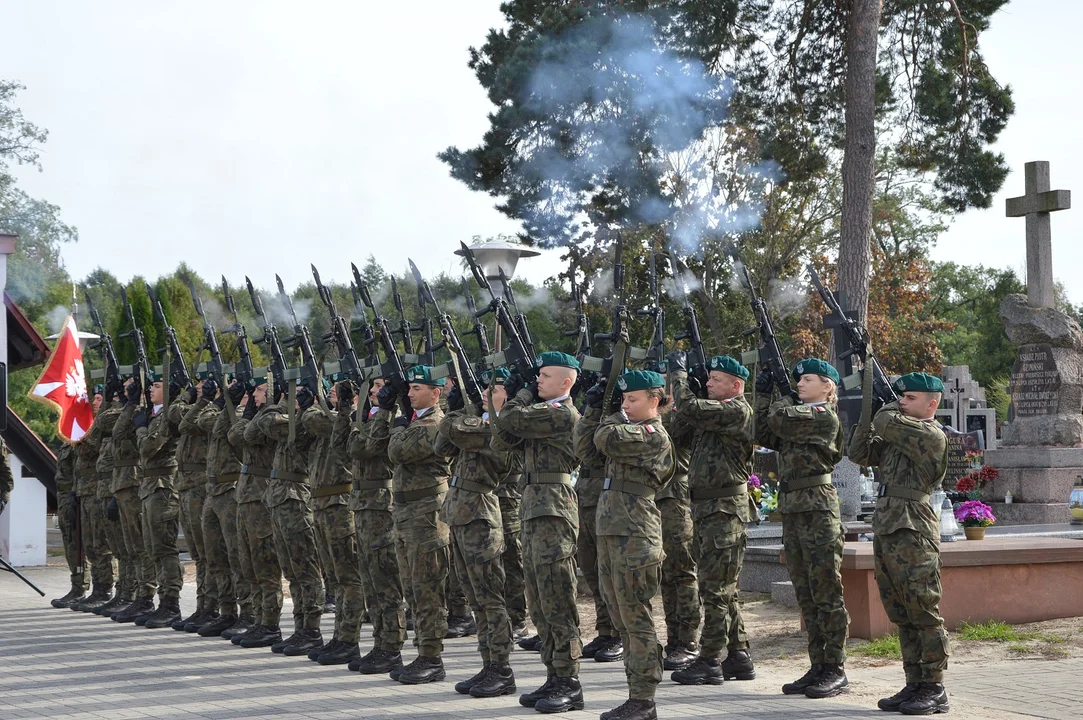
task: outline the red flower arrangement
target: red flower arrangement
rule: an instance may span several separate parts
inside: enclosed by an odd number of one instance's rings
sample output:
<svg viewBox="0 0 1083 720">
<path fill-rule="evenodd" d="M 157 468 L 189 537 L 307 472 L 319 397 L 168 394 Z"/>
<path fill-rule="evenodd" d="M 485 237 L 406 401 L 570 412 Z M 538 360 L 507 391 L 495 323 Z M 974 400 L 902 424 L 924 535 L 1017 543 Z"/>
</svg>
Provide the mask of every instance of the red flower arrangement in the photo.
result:
<svg viewBox="0 0 1083 720">
<path fill-rule="evenodd" d="M 999 473 L 998 469 L 992 466 L 984 465 L 978 470 L 960 478 L 957 482 L 956 487 L 956 491 L 966 494 L 972 501 L 980 498 L 984 488 L 988 482 L 995 480 L 999 477 Z"/>
</svg>

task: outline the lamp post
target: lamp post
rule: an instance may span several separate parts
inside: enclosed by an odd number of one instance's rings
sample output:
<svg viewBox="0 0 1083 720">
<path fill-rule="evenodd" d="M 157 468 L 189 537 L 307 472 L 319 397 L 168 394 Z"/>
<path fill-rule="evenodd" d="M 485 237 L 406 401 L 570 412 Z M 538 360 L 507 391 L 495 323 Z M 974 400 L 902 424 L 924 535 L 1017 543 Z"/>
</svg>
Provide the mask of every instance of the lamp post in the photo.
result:
<svg viewBox="0 0 1083 720">
<path fill-rule="evenodd" d="M 502 294 L 504 290 L 503 284 L 500 278 L 500 270 L 509 282 L 513 279 L 516 267 L 520 258 L 526 258 L 538 256 L 539 252 L 523 245 L 501 241 L 493 242 L 479 242 L 469 247 L 486 278 L 493 286 L 495 292 Z M 498 323 L 496 329 L 496 347 L 498 351 L 502 349 L 501 329 Z M 462 249 L 454 251 L 455 255 L 464 256 Z"/>
</svg>

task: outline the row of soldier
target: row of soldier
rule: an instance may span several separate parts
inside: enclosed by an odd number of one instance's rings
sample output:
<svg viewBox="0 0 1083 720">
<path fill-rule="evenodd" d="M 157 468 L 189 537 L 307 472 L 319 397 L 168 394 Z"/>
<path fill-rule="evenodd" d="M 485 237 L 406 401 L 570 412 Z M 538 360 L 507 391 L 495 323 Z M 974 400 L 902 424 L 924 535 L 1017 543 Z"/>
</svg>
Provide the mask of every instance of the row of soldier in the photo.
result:
<svg viewBox="0 0 1083 720">
<path fill-rule="evenodd" d="M 630 700 L 602 718 L 654 718 L 654 692 L 665 666 L 681 684 L 711 684 L 756 678 L 737 593 L 750 509 L 747 488 L 754 442 L 779 451 L 786 559 L 809 634 L 810 671 L 782 691 L 826 698 L 845 691 L 846 616 L 841 583 L 842 527 L 830 473 L 844 453 L 843 431 L 833 408 L 839 376 L 828 363 L 811 358 L 793 368 L 797 396 L 773 400 L 774 380 L 765 372 L 756 379 L 756 408 L 745 399 L 749 371 L 732 357 L 711 358 L 706 388 L 696 388 L 683 353 L 670 353 L 667 366 L 623 373 L 617 392 L 601 383 L 583 389 L 576 358 L 550 351 L 539 356 L 536 382 L 497 367 L 480 409 L 426 365 L 408 369 L 410 416 L 401 414 L 395 386 L 375 379 L 365 399 L 348 380 L 333 387 L 330 408 L 316 402 L 319 389 L 300 385 L 292 412 L 280 388 L 269 397 L 265 380 L 221 388 L 211 379 L 186 389 L 154 380 L 149 411 L 139 403 L 143 390 L 135 377 L 102 389 L 102 404 L 90 433 L 59 457 L 58 495 L 73 583 L 71 593 L 53 603 L 155 628 L 171 626 L 350 668 L 411 684 L 444 680 L 443 640 L 448 631 L 447 582 L 456 575 L 477 623 L 482 669 L 455 689 L 480 698 L 516 692 L 510 658 L 513 635 L 522 632 L 521 581 L 547 674 L 546 683 L 519 701 L 544 713 L 583 708 L 579 659 L 625 660 Z M 901 400 L 880 410 L 851 440 L 850 455 L 881 467 L 888 492 L 877 509 L 877 576 L 888 614 L 900 627 L 908 686 L 880 707 L 919 715 L 948 709 L 942 682 L 948 642 L 936 612 L 939 584 L 934 517 L 924 497 L 944 474 L 944 439 L 931 419 L 942 389 L 935 378 L 913 373 L 898 380 Z M 176 545 L 180 521 L 197 566 L 197 611 L 182 621 L 179 600 L 183 578 Z M 576 603 L 577 567 L 595 596 L 598 636 L 583 647 Z M 333 636 L 327 643 L 319 631 L 324 593 L 321 574 L 327 575 L 337 603 Z M 651 600 L 661 587 L 668 635 L 665 649 L 655 637 Z M 284 638 L 280 626 L 284 574 L 294 602 L 294 633 Z M 417 658 L 403 665 L 407 603 L 413 612 Z M 87 599 L 75 556 L 80 544 L 91 566 L 95 589 Z M 366 606 L 373 625 L 374 647 L 360 655 L 360 625 Z M 77 503 L 80 533 L 74 534 L 67 503 Z M 110 555 L 121 561 L 115 598 Z M 573 388 L 582 388 L 580 410 L 572 401 Z"/>
</svg>

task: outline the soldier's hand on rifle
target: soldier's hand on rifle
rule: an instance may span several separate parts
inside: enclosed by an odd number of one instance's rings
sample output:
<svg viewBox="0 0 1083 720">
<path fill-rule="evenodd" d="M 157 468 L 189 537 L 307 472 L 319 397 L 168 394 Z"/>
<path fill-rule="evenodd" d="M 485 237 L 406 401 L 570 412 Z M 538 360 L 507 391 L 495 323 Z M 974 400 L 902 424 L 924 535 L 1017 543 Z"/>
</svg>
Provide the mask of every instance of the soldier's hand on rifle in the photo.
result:
<svg viewBox="0 0 1083 720">
<path fill-rule="evenodd" d="M 755 388 L 757 393 L 762 394 L 769 394 L 774 390 L 775 384 L 773 375 L 765 369 L 758 372 L 755 382 Z"/>
<path fill-rule="evenodd" d="M 177 382 L 171 380 L 168 385 L 169 397 L 171 401 L 176 400 L 185 389 Z"/>
<path fill-rule="evenodd" d="M 531 392 L 535 402 L 540 402 L 541 400 L 539 393 L 538 382 L 535 380 L 531 382 L 525 387 Z"/>
<path fill-rule="evenodd" d="M 347 379 L 339 382 L 336 386 L 337 410 L 342 411 L 348 411 L 352 410 L 355 394 L 355 389 L 352 381 Z"/>
<path fill-rule="evenodd" d="M 688 387 L 692 394 L 700 398 L 705 397 L 703 384 L 698 376 L 689 374 L 688 379 Z"/>
<path fill-rule="evenodd" d="M 387 382 L 379 391 L 377 395 L 377 402 L 380 409 L 388 411 L 392 411 L 395 407 L 399 394 L 397 390 L 391 382 Z"/>
<path fill-rule="evenodd" d="M 462 410 L 465 406 L 463 396 L 460 389 L 457 385 L 447 394 L 447 402 L 449 411 L 453 411 Z"/>
<path fill-rule="evenodd" d="M 614 390 L 610 406 L 607 411 L 610 414 L 618 412 L 622 409 L 623 399 L 623 393 L 618 387 Z"/>
<path fill-rule="evenodd" d="M 503 384 L 509 399 L 514 397 L 526 384 L 515 368 L 513 368 L 508 377 Z"/>
<path fill-rule="evenodd" d="M 198 398 L 199 392 L 198 388 L 194 385 L 190 385 L 186 390 L 188 397 L 188 404 L 194 404 Z"/>
<path fill-rule="evenodd" d="M 590 408 L 597 409 L 601 409 L 604 399 L 606 383 L 603 381 L 592 386 L 585 394 L 585 405 Z"/>
<path fill-rule="evenodd" d="M 668 369 L 670 372 L 687 371 L 687 354 L 683 351 L 672 351 L 667 355 Z"/>
<path fill-rule="evenodd" d="M 306 383 L 298 387 L 296 393 L 296 401 L 300 410 L 302 411 L 306 410 L 312 406 L 315 400 L 315 395 Z"/>
<path fill-rule="evenodd" d="M 204 382 L 201 390 L 202 398 L 208 401 L 213 401 L 217 395 L 219 388 L 219 383 L 212 378 L 207 378 Z"/>
<path fill-rule="evenodd" d="M 141 383 L 137 377 L 133 377 L 126 389 L 125 394 L 128 403 L 138 404 L 142 393 Z"/>
<path fill-rule="evenodd" d="M 245 392 L 245 385 L 239 381 L 235 381 L 229 385 L 228 392 L 230 401 L 236 406 L 244 396 Z"/>
<path fill-rule="evenodd" d="M 258 406 L 254 394 L 250 394 L 242 415 L 242 419 L 250 420 L 254 417 L 258 410 Z"/>
<path fill-rule="evenodd" d="M 150 415 L 147 410 L 144 408 L 137 411 L 132 418 L 132 423 L 135 428 L 144 428 L 149 426 L 150 419 Z"/>
<path fill-rule="evenodd" d="M 116 522 L 120 520 L 119 506 L 115 497 L 111 497 L 107 502 L 106 509 L 106 515 L 109 520 Z"/>
</svg>

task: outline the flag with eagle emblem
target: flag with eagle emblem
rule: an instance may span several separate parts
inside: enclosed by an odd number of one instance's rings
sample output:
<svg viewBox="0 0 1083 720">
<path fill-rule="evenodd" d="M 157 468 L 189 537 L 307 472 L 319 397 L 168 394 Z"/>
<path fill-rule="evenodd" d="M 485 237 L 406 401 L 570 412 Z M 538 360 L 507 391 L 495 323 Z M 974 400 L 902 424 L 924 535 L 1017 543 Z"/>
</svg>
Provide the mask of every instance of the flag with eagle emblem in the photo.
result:
<svg viewBox="0 0 1083 720">
<path fill-rule="evenodd" d="M 93 408 L 88 394 L 81 351 L 78 339 L 78 330 L 74 318 L 69 314 L 58 337 L 55 348 L 37 382 L 27 394 L 31 399 L 54 408 L 59 412 L 58 433 L 67 442 L 77 442 L 89 431 L 94 419 Z"/>
</svg>

